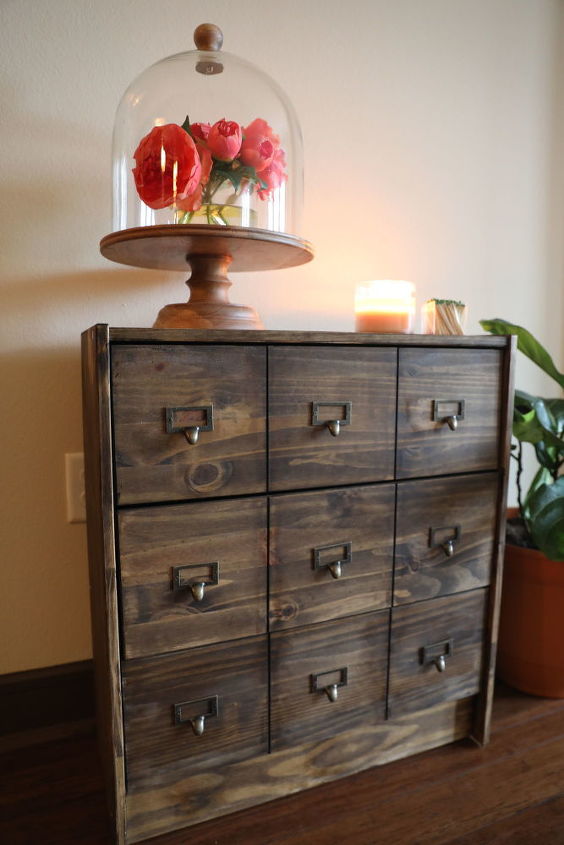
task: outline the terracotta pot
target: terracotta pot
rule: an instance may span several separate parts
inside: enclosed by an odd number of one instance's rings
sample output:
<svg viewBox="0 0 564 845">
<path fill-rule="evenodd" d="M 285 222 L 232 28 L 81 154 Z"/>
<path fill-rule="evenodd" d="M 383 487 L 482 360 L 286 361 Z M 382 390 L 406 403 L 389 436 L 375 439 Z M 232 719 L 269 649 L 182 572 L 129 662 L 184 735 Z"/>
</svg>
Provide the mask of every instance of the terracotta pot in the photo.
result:
<svg viewBox="0 0 564 845">
<path fill-rule="evenodd" d="M 541 551 L 506 545 L 497 664 L 497 673 L 501 679 L 520 690 L 534 695 L 564 699 L 564 563 L 549 560 Z"/>
</svg>

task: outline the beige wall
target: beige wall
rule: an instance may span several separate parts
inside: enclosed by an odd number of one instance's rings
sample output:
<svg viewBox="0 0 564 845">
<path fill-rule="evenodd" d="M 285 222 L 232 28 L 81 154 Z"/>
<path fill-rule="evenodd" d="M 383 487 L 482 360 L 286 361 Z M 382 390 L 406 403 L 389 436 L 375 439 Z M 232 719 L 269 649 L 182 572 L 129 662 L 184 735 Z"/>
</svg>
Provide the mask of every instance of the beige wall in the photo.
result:
<svg viewBox="0 0 564 845">
<path fill-rule="evenodd" d="M 311 265 L 289 271 L 237 276 L 235 298 L 256 305 L 268 328 L 351 330 L 354 283 L 371 278 L 402 278 L 416 281 L 420 301 L 430 296 L 453 296 L 469 303 L 471 332 L 480 317 L 501 315 L 523 323 L 543 337 L 556 356 L 562 348 L 562 166 L 562 115 L 556 108 L 564 98 L 562 67 L 556 64 L 562 19 L 560 0 L 334 0 L 215 0 L 187 3 L 183 0 L 3 0 L 0 9 L 2 79 L 1 164 L 1 259 L 2 451 L 0 673 L 88 658 L 90 646 L 85 526 L 65 523 L 64 452 L 81 451 L 79 334 L 95 321 L 128 326 L 149 326 L 160 305 L 177 300 L 183 289 L 181 275 L 121 269 L 98 256 L 97 242 L 110 228 L 110 141 L 115 107 L 125 87 L 145 66 L 171 53 L 191 48 L 191 33 L 198 23 L 210 19 L 224 27 L 225 48 L 257 63 L 285 87 L 301 119 L 305 145 L 306 195 L 304 233 L 316 246 L 317 258 Z M 540 389 L 533 368 L 520 368 L 520 386 Z"/>
</svg>

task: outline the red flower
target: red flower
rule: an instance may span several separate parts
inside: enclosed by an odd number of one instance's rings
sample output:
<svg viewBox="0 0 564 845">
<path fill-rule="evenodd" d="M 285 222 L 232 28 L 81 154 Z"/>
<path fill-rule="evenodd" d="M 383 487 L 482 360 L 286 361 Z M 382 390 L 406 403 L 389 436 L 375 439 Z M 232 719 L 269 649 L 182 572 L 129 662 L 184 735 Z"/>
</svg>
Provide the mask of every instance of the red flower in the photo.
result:
<svg viewBox="0 0 564 845">
<path fill-rule="evenodd" d="M 134 154 L 136 166 L 133 170 L 136 187 L 141 200 L 152 209 L 160 209 L 171 205 L 179 199 L 184 199 L 195 191 L 201 179 L 201 165 L 195 143 L 185 130 L 176 124 L 168 124 L 163 126 L 156 126 L 140 142 Z"/>
<path fill-rule="evenodd" d="M 267 199 L 273 190 L 279 187 L 287 178 L 285 170 L 286 163 L 284 150 L 280 147 L 275 153 L 272 161 L 270 165 L 261 171 L 259 175 L 261 180 L 266 183 L 267 188 L 265 189 L 258 186 L 258 194 L 261 199 Z"/>
<path fill-rule="evenodd" d="M 240 158 L 243 164 L 254 167 L 258 174 L 270 165 L 276 151 L 280 145 L 280 140 L 266 121 L 260 118 L 257 118 L 243 129 L 243 141 L 241 147 Z"/>
<path fill-rule="evenodd" d="M 202 196 L 203 188 L 208 182 L 212 166 L 212 160 L 211 153 L 203 143 L 197 142 L 196 147 L 200 158 L 201 166 L 201 176 L 199 184 L 193 193 L 184 199 L 177 200 L 177 207 L 184 211 L 189 211 L 193 212 L 198 210 L 201 206 L 202 202 Z"/>
<path fill-rule="evenodd" d="M 242 136 L 241 127 L 235 122 L 222 119 L 214 124 L 210 130 L 207 139 L 208 146 L 213 156 L 220 161 L 232 161 L 238 154 L 241 146 Z"/>
<path fill-rule="evenodd" d="M 207 123 L 199 123 L 195 122 L 197 123 L 190 124 L 190 130 L 194 138 L 198 140 L 207 141 L 211 126 Z"/>
</svg>

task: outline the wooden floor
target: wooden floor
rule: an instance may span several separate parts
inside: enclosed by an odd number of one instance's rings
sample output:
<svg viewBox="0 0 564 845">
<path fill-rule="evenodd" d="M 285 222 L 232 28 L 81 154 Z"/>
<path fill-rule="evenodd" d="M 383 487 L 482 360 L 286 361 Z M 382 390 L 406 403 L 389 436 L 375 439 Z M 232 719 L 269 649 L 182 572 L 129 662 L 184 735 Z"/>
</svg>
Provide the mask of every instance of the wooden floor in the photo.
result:
<svg viewBox="0 0 564 845">
<path fill-rule="evenodd" d="M 417 845 L 421 843 L 541 845 L 564 845 L 564 701 L 538 699 L 501 687 L 496 695 L 492 742 L 482 750 L 465 741 L 384 766 L 297 795 L 152 840 L 152 845 L 329 845 Z M 92 731 L 3 753 L 0 757 L 0 842 L 4 845 L 107 845 L 110 841 L 107 831 L 101 779 Z"/>
</svg>

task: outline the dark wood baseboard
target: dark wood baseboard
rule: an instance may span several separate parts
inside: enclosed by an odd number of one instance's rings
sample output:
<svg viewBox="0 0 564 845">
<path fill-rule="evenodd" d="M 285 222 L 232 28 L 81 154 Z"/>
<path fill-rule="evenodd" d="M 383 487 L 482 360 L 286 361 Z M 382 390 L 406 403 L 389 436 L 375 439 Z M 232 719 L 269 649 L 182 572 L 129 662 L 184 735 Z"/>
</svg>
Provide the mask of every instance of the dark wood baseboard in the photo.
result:
<svg viewBox="0 0 564 845">
<path fill-rule="evenodd" d="M 92 660 L 88 660 L 39 669 L 0 675 L 0 748 L 5 749 L 62 736 L 66 736 L 92 729 L 95 717 L 94 673 Z"/>
</svg>

